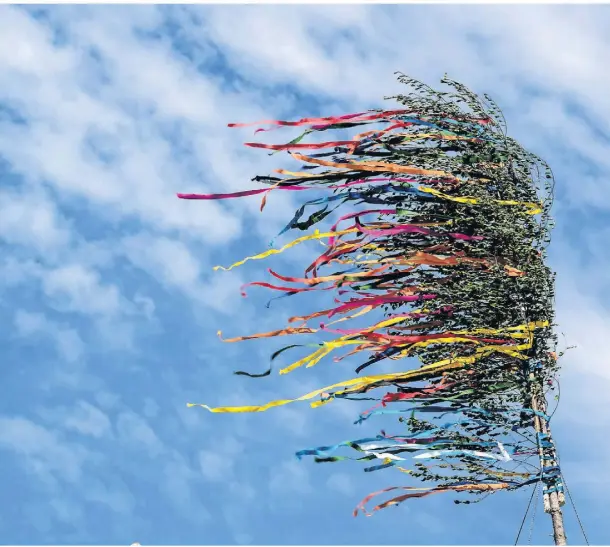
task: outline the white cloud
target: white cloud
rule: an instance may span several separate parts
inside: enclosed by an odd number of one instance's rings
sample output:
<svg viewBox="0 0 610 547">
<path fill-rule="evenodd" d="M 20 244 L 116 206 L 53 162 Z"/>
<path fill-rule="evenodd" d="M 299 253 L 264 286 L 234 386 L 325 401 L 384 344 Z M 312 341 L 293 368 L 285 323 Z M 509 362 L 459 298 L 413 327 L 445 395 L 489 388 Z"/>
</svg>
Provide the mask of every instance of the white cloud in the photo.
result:
<svg viewBox="0 0 610 547">
<path fill-rule="evenodd" d="M 87 501 L 100 503 L 105 505 L 111 510 L 115 512 L 130 515 L 136 504 L 136 499 L 123 482 L 114 478 L 112 480 L 104 481 L 94 478 L 88 478 L 85 485 L 84 492 L 84 497 Z"/>
<path fill-rule="evenodd" d="M 221 312 L 229 312 L 232 304 L 238 302 L 240 298 L 239 288 L 243 283 L 241 276 L 234 272 L 214 272 L 206 259 L 207 251 L 203 248 L 190 246 L 180 240 L 141 234 L 124 238 L 122 245 L 124 256 L 137 267 L 148 273 L 170 290 L 176 289 L 199 305 Z"/>
<path fill-rule="evenodd" d="M 150 456 L 154 456 L 160 454 L 164 449 L 163 445 L 153 430 L 143 418 L 132 412 L 122 412 L 117 419 L 116 427 L 117 433 L 122 441 L 127 444 L 146 449 L 146 453 Z"/>
<path fill-rule="evenodd" d="M 120 314 L 122 304 L 119 291 L 115 285 L 103 283 L 98 273 L 79 264 L 70 264 L 48 271 L 43 280 L 43 287 L 46 294 L 55 306 L 63 310 L 86 314 L 114 316 Z"/>
<path fill-rule="evenodd" d="M 74 525 L 74 524 L 83 519 L 83 508 L 78 504 L 70 500 L 57 498 L 53 498 L 49 503 L 59 520 L 65 523 Z"/>
<path fill-rule="evenodd" d="M 303 462 L 293 461 L 284 461 L 274 465 L 272 475 L 269 481 L 269 489 L 273 495 L 292 496 L 296 494 L 301 495 L 307 495 L 313 492 L 307 467 L 302 465 Z"/>
<path fill-rule="evenodd" d="M 50 321 L 47 317 L 40 313 L 33 313 L 22 310 L 16 310 L 14 322 L 18 335 L 24 337 L 46 336 L 52 339 L 55 344 L 58 354 L 66 361 L 70 363 L 79 361 L 82 357 L 85 350 L 84 344 L 80 336 L 76 330 Z"/>
<path fill-rule="evenodd" d="M 215 451 L 200 451 L 199 456 L 199 463 L 202 474 L 208 481 L 224 481 L 226 477 L 230 472 L 234 463 Z"/>
<path fill-rule="evenodd" d="M 220 441 L 215 442 L 212 449 L 199 451 L 198 459 L 201 472 L 205 479 L 212 482 L 223 482 L 231 480 L 236 457 L 239 453 L 243 453 L 244 446 L 231 437 L 228 437 Z"/>
<path fill-rule="evenodd" d="M 50 32 L 44 26 L 34 23 L 22 10 L 6 10 L 0 26 L 0 34 L 12 44 L 2 49 L 18 51 L 17 56 L 1 60 L 6 68 L 0 75 L 0 98 L 14 106 L 31 122 L 26 125 L 4 120 L 0 148 L 7 159 L 34 184 L 44 179 L 62 193 L 104 206 L 108 216 L 135 216 L 154 229 L 185 230 L 195 237 L 215 241 L 234 237 L 238 229 L 237 218 L 228 214 L 221 205 L 209 203 L 203 216 L 199 206 L 178 201 L 174 194 L 199 179 L 190 167 L 202 168 L 196 164 L 205 158 L 188 152 L 185 163 L 173 154 L 172 144 L 164 134 L 162 124 L 164 120 L 184 124 L 184 131 L 192 131 L 196 137 L 212 121 L 218 126 L 224 122 L 220 107 L 230 108 L 230 99 L 189 66 L 181 62 L 163 45 L 144 44 L 135 38 L 131 24 L 125 20 L 106 17 L 101 10 L 94 19 L 74 18 L 64 28 L 76 41 L 62 48 L 52 48 Z M 94 47 L 110 77 L 96 83 L 95 92 L 87 87 L 94 75 L 87 76 L 86 67 L 95 66 L 82 47 Z M 112 162 L 94 160 L 89 144 L 92 135 L 97 135 L 113 147 Z M 155 118 L 141 118 L 139 109 L 153 113 Z M 22 56 L 26 59 L 22 64 L 14 61 Z M 20 142 L 28 142 L 28 147 L 19 146 Z"/>
<path fill-rule="evenodd" d="M 186 244 L 178 240 L 164 237 L 153 237 L 143 234 L 135 236 L 130 236 L 123 241 L 125 255 L 132 262 L 146 271 L 152 272 L 154 276 L 170 287 L 178 287 L 187 292 L 197 287 L 201 273 L 200 261 L 195 257 Z"/>
<path fill-rule="evenodd" d="M 20 336 L 29 336 L 43 332 L 47 329 L 48 325 L 46 318 L 41 314 L 34 314 L 19 310 L 17 311 L 15 318 L 15 325 Z"/>
<path fill-rule="evenodd" d="M 25 418 L 0 416 L 0 447 L 14 452 L 19 456 L 21 464 L 47 482 L 53 483 L 59 478 L 71 483 L 76 483 L 82 478 L 84 465 L 90 454 L 82 445 L 64 442 L 57 432 L 45 428 Z"/>
<path fill-rule="evenodd" d="M 353 481 L 350 476 L 344 473 L 333 473 L 328 479 L 326 484 L 329 489 L 337 491 L 348 496 L 352 496 L 354 493 L 354 488 Z"/>
<path fill-rule="evenodd" d="M 2 191 L 0 195 L 0 208 L 2 212 L 0 219 L 0 236 L 9 244 L 24 245 L 35 249 L 39 254 L 48 253 L 54 249 L 64 246 L 69 243 L 71 236 L 70 230 L 65 226 L 66 222 L 58 211 L 55 203 L 42 195 L 33 193 L 27 195 L 14 192 Z"/>
<path fill-rule="evenodd" d="M 66 429 L 76 431 L 82 435 L 86 435 L 98 438 L 108 435 L 111 431 L 111 425 L 108 416 L 96 407 L 84 401 L 79 401 L 74 409 L 66 416 L 63 422 L 62 427 Z"/>
<path fill-rule="evenodd" d="M 189 466 L 179 454 L 174 453 L 167 462 L 163 465 L 163 480 L 161 481 L 160 488 L 163 493 L 168 496 L 172 503 L 180 512 L 180 514 L 185 520 L 193 522 L 201 522 L 210 520 L 211 516 L 210 512 L 199 496 L 196 487 L 196 482 L 198 478 L 198 473 Z"/>
</svg>

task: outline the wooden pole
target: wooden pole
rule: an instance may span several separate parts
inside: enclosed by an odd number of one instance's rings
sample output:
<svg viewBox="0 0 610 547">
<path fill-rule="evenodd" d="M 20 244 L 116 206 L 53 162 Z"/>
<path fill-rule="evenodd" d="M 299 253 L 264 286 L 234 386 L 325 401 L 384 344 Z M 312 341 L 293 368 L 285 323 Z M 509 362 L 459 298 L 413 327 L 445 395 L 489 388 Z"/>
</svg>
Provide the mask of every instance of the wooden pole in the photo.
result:
<svg viewBox="0 0 610 547">
<path fill-rule="evenodd" d="M 554 540 L 555 545 L 567 545 L 567 540 L 565 532 L 561 507 L 565 504 L 565 497 L 562 490 L 555 489 L 550 492 L 543 492 L 544 512 L 550 513 L 552 521 Z M 546 415 L 546 402 L 540 382 L 533 373 L 529 375 L 532 387 L 532 409 Z M 550 427 L 547 421 L 537 414 L 534 414 L 534 424 L 538 437 L 543 436 L 547 440 L 552 443 Z M 556 466 L 555 453 L 554 449 L 545 451 L 540 440 L 538 442 L 541 468 L 546 467 Z M 557 487 L 561 484 L 561 480 L 557 479 L 553 481 L 553 486 Z M 546 459 L 550 456 L 552 459 Z"/>
</svg>

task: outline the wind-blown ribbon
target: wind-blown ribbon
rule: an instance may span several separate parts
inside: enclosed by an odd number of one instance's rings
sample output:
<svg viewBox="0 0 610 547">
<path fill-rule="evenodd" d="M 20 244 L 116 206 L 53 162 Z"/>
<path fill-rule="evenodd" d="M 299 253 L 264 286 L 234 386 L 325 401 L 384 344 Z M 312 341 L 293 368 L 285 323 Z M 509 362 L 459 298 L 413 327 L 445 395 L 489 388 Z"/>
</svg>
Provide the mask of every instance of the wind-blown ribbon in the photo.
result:
<svg viewBox="0 0 610 547">
<path fill-rule="evenodd" d="M 285 144 L 246 143 L 247 147 L 286 153 L 303 166 L 276 170 L 274 175 L 253 178 L 267 187 L 220 194 L 177 194 L 180 199 L 208 201 L 262 196 L 261 212 L 269 196 L 279 191 L 320 193 L 302 201 L 277 238 L 292 230 L 312 231 L 276 248 L 274 238 L 269 249 L 215 270 L 231 270 L 247 263 L 283 254 L 301 243 L 314 241 L 324 249 L 301 273 L 279 273 L 275 267 L 267 270 L 272 279 L 248 282 L 240 288 L 258 287 L 282 293 L 278 298 L 305 294 L 337 295 L 325 309 L 289 318 L 289 326 L 257 334 L 221 339 L 226 342 L 294 336 L 336 336 L 331 339 L 285 346 L 273 352 L 269 369 L 259 373 L 236 371 L 239 376 L 268 377 L 279 361 L 305 346 L 310 353 L 278 368 L 281 375 L 313 367 L 331 357 L 339 368 L 349 358 L 362 357 L 355 374 L 384 362 L 404 370 L 359 376 L 317 389 L 294 399 L 280 399 L 263 404 L 228 407 L 188 403 L 215 413 L 251 413 L 307 400 L 314 409 L 338 399 L 373 400 L 376 404 L 357 418 L 359 424 L 374 416 L 396 415 L 410 433 L 406 435 L 382 435 L 297 452 L 297 457 L 312 456 L 319 462 L 350 460 L 373 462 L 365 472 L 395 468 L 415 479 L 440 482 L 439 487 L 393 487 L 371 494 L 356 508 L 356 515 L 374 495 L 400 489 L 407 492 L 376 506 L 375 511 L 406 500 L 444 492 L 488 493 L 519 488 L 542 479 L 546 493 L 562 490 L 551 437 L 534 433 L 534 420 L 549 423 L 546 413 L 527 406 L 534 388 L 558 366 L 553 344 L 553 279 L 544 262 L 544 247 L 548 238 L 550 199 L 540 195 L 552 192 L 552 174 L 547 165 L 506 137 L 500 113 L 480 102 L 463 85 L 447 80 L 455 92 L 441 95 L 401 75 L 419 94 L 398 97 L 405 108 L 294 120 L 265 120 L 255 133 L 300 126 L 302 133 Z M 351 138 L 328 137 L 320 142 L 305 142 L 306 137 L 325 131 L 365 126 Z M 542 468 L 525 473 L 508 467 L 533 454 L 539 455 Z M 357 459 L 332 453 L 345 445 L 359 452 Z M 456 421 L 439 425 L 433 421 L 451 415 Z M 420 367 L 395 364 L 406 358 Z M 315 228 L 330 218 L 330 229 Z M 401 467 L 408 458 L 414 463 L 410 468 Z M 229 124 L 233 128 L 258 124 Z M 429 471 L 435 465 L 441 475 Z"/>
</svg>

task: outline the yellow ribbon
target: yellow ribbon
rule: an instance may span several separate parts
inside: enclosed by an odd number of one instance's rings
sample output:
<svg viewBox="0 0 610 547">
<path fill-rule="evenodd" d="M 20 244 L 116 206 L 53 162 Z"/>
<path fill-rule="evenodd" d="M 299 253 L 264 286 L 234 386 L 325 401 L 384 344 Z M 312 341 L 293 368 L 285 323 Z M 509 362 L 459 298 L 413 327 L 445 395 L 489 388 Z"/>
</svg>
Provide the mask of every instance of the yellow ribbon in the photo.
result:
<svg viewBox="0 0 610 547">
<path fill-rule="evenodd" d="M 483 344 L 484 342 L 467 338 L 463 336 L 449 336 L 458 334 L 467 335 L 485 334 L 498 335 L 505 334 L 514 339 L 525 338 L 531 338 L 531 333 L 522 333 L 517 331 L 521 330 L 547 326 L 549 322 L 532 322 L 532 323 L 504 329 L 476 329 L 472 331 L 450 331 L 447 337 L 438 338 L 409 343 L 409 347 L 398 354 L 400 358 L 407 356 L 414 348 L 427 346 L 435 344 L 470 343 L 475 344 Z M 360 339 L 349 339 L 361 333 L 354 333 L 342 336 L 332 341 L 324 342 L 322 347 L 309 355 L 280 370 L 280 374 L 286 374 L 304 365 L 308 368 L 315 366 L 324 357 L 337 348 L 349 345 L 357 345 L 377 347 L 377 342 Z M 495 351 L 509 354 L 515 356 L 520 355 L 519 350 L 528 349 L 530 345 L 504 346 L 488 345 L 479 349 L 475 355 L 482 351 L 481 356 Z M 369 332 L 407 320 L 409 317 L 397 317 L 382 321 L 360 332 L 364 333 Z M 458 360 L 445 360 L 435 364 L 440 366 L 448 362 L 454 362 Z"/>
<path fill-rule="evenodd" d="M 245 263 L 250 260 L 256 260 L 265 258 L 274 254 L 278 254 L 292 247 L 305 241 L 327 238 L 357 232 L 357 228 L 335 232 L 320 233 L 318 229 L 312 234 L 298 238 L 278 249 L 270 249 L 262 253 L 244 258 L 244 259 L 235 263 L 228 267 L 216 266 L 213 268 L 215 271 L 219 270 L 228 271 Z"/>
<path fill-rule="evenodd" d="M 282 169 L 276 169 L 275 171 L 281 174 L 288 175 L 297 178 L 319 178 L 322 174 L 323 173 L 314 174 L 303 172 L 295 172 Z"/>
<path fill-rule="evenodd" d="M 435 371 L 441 368 L 445 371 L 460 368 L 466 364 L 470 364 L 483 357 L 485 353 L 501 352 L 520 359 L 528 358 L 519 351 L 531 348 L 531 340 L 526 344 L 515 346 L 489 346 L 478 349 L 476 354 L 471 356 L 444 360 L 424 366 L 416 370 L 355 378 L 337 383 L 311 392 L 295 399 L 288 399 L 272 401 L 264 405 L 232 407 L 220 407 L 212 408 L 207 405 L 187 403 L 187 407 L 200 406 L 214 413 L 236 413 L 261 412 L 273 408 L 296 402 L 309 400 L 336 388 L 347 388 L 336 394 L 348 394 L 370 385 L 380 382 L 396 380 L 405 381 L 421 375 L 423 373 Z M 514 330 L 531 329 L 532 325 L 543 327 L 548 326 L 548 321 L 543 321 L 510 328 Z M 314 408 L 330 402 L 332 398 L 311 403 Z"/>
<path fill-rule="evenodd" d="M 428 193 L 441 198 L 460 203 L 471 204 L 477 204 L 481 201 L 477 198 L 467 197 L 457 197 L 448 195 L 434 189 L 421 186 L 417 187 L 420 191 Z M 502 205 L 516 205 L 523 206 L 529 209 L 526 213 L 534 215 L 541 213 L 542 209 L 539 204 L 528 202 L 522 202 L 510 200 L 494 200 L 495 203 Z"/>
</svg>

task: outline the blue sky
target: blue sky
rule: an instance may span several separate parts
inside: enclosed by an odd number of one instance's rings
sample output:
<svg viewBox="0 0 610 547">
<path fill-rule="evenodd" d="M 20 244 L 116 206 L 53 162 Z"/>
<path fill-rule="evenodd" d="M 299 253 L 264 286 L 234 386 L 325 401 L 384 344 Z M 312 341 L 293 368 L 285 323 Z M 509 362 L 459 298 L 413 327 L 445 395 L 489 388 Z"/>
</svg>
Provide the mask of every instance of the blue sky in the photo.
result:
<svg viewBox="0 0 610 547">
<path fill-rule="evenodd" d="M 395 422 L 380 418 L 355 427 L 356 406 L 337 402 L 317 410 L 298 404 L 257 415 L 212 415 L 184 403 L 253 404 L 302 393 L 352 375 L 350 362 L 259 380 L 232 376 L 236 368 L 263 369 L 279 342 L 220 343 L 217 329 L 232 337 L 280 327 L 305 304 L 296 297 L 265 306 L 269 294 L 252 288 L 246 300 L 238 293 L 241 282 L 265 279 L 267 266 L 286 274 L 316 251 L 310 247 L 226 273 L 211 269 L 264 249 L 295 209 L 291 196 L 272 196 L 263 216 L 257 198 L 220 203 L 181 202 L 175 192 L 225 192 L 252 188 L 251 177 L 291 163 L 241 145 L 252 138 L 252 129 L 227 129 L 226 123 L 354 112 L 383 105 L 382 97 L 401 91 L 392 74 L 398 69 L 435 86 L 445 72 L 479 92 L 488 92 L 505 109 L 510 134 L 551 163 L 557 178 L 556 220 L 551 259 L 558 272 L 557 311 L 568 344 L 579 346 L 564 357 L 561 405 L 553 421 L 567 482 L 593 544 L 610 543 L 607 509 L 609 428 L 610 348 L 608 266 L 610 76 L 608 72 L 610 10 L 605 6 L 355 6 L 0 7 L 0 289 L 3 396 L 0 402 L 0 459 L 4 480 L 0 496 L 0 538 L 8 544 L 346 544 L 511 544 L 530 493 L 499 494 L 476 506 L 455 506 L 450 496 L 416 500 L 366 518 L 352 518 L 351 509 L 370 491 L 401 483 L 402 477 L 390 469 L 368 474 L 352 461 L 323 466 L 294 460 L 295 450 L 371 434 Z M 550 544 L 548 517 L 538 511 L 532 542 Z M 565 508 L 569 542 L 583 543 L 570 507 Z M 289 133 L 277 133 L 270 142 L 287 142 Z"/>
</svg>

